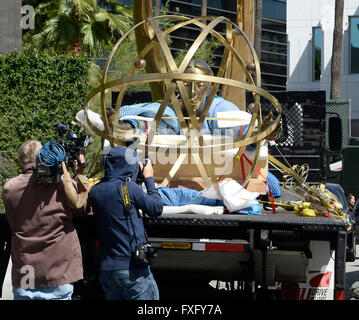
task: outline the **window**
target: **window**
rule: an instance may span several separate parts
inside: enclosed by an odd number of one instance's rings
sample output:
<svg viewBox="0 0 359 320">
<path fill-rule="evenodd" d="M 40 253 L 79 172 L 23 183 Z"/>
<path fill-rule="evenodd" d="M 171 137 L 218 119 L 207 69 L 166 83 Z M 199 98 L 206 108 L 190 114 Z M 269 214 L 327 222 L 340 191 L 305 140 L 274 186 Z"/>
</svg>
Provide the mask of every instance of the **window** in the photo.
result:
<svg viewBox="0 0 359 320">
<path fill-rule="evenodd" d="M 350 48 L 349 53 L 350 51 L 350 56 L 349 60 L 350 62 L 350 73 L 359 73 L 359 17 L 350 17 Z"/>
<path fill-rule="evenodd" d="M 280 20 L 285 21 L 286 19 L 286 3 L 285 1 L 271 0 L 263 0 L 262 3 L 263 18 L 279 19 Z"/>
<path fill-rule="evenodd" d="M 313 81 L 319 81 L 321 76 L 322 66 L 322 60 L 323 40 L 322 29 L 319 27 L 314 27 L 313 30 L 312 38 L 313 50 L 312 54 L 313 58 Z"/>
</svg>

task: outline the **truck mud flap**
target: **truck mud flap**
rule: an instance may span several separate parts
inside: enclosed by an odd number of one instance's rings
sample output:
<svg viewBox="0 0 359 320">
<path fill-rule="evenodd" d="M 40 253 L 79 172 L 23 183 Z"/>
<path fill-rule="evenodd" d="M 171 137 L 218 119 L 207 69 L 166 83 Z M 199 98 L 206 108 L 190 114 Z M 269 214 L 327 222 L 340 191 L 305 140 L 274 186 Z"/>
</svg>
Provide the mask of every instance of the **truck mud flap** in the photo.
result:
<svg viewBox="0 0 359 320">
<path fill-rule="evenodd" d="M 306 270 L 306 281 L 303 283 L 294 283 L 286 282 L 281 284 L 281 296 L 282 300 L 335 300 L 335 251 L 330 249 L 330 241 L 310 241 L 310 249 L 313 255 L 313 259 L 308 259 L 308 267 Z"/>
</svg>

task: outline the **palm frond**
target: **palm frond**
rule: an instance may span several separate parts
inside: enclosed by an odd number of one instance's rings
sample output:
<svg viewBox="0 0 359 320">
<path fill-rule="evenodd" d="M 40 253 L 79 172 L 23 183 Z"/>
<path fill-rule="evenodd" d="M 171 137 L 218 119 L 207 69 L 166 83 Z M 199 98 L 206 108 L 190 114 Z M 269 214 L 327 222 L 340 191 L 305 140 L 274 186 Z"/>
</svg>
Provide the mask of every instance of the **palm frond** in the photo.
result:
<svg viewBox="0 0 359 320">
<path fill-rule="evenodd" d="M 75 40 L 77 35 L 76 28 L 75 24 L 72 18 L 67 14 L 64 13 L 52 19 L 47 22 L 45 27 L 43 31 L 39 34 L 35 36 L 35 39 L 43 39 L 46 45 L 62 51 L 67 49 L 73 44 Z"/>
<path fill-rule="evenodd" d="M 108 43 L 112 35 L 108 28 L 104 27 L 105 21 L 101 22 L 102 21 L 93 21 L 92 25 L 91 23 L 91 28 L 94 35 L 94 37 L 96 40 L 96 42 L 103 43 Z"/>
<path fill-rule="evenodd" d="M 58 11 L 61 6 L 62 4 L 63 6 L 64 1 L 54 0 L 50 0 L 39 3 L 38 5 L 35 9 L 35 13 L 39 15 L 47 15 Z"/>
<path fill-rule="evenodd" d="M 94 54 L 101 48 L 107 47 L 112 44 L 132 26 L 132 13 L 131 9 L 118 3 L 118 0 L 44 0 L 37 6 L 36 10 L 41 20 L 39 20 L 39 29 L 32 32 L 25 38 L 31 48 L 37 45 L 41 49 L 51 48 L 53 52 L 57 51 L 62 53 L 74 49 L 77 53 L 81 52 L 90 54 Z M 100 7 L 99 4 L 104 5 L 113 12 L 111 13 Z"/>
<path fill-rule="evenodd" d="M 84 49 L 91 54 L 93 54 L 94 50 L 94 43 L 95 45 L 94 35 L 90 23 L 86 24 L 84 24 L 81 29 L 82 43 L 83 50 Z"/>
<path fill-rule="evenodd" d="M 107 18 L 107 12 L 104 10 L 99 10 L 99 11 L 95 13 L 94 18 L 95 21 L 100 22 L 105 22 Z"/>
<path fill-rule="evenodd" d="M 125 16 L 118 14 L 113 14 L 106 11 L 106 10 L 101 9 L 95 14 L 95 19 L 99 21 L 106 21 L 108 27 L 111 32 L 116 32 L 120 34 L 121 35 L 125 33 L 131 26 L 131 21 Z"/>
<path fill-rule="evenodd" d="M 99 86 L 101 82 L 102 76 L 102 72 L 101 68 L 92 61 L 91 61 L 89 65 L 88 75 L 88 79 L 90 88 L 95 88 Z"/>
<path fill-rule="evenodd" d="M 54 18 L 60 13 L 65 11 L 67 7 L 66 5 L 66 1 L 64 0 L 49 0 L 40 3 L 36 6 L 35 10 L 35 14 L 36 28 L 43 28 L 43 27 L 47 20 Z"/>
<path fill-rule="evenodd" d="M 131 20 L 133 16 L 133 11 L 132 7 L 127 6 L 120 3 L 119 1 L 115 0 L 100 0 L 100 3 L 106 4 L 107 6 L 111 8 L 111 12 L 117 14 L 121 14 L 126 16 Z"/>
<path fill-rule="evenodd" d="M 98 7 L 97 2 L 96 0 L 67 0 L 72 6 L 76 8 L 77 12 L 80 16 L 88 15 L 96 11 Z"/>
</svg>

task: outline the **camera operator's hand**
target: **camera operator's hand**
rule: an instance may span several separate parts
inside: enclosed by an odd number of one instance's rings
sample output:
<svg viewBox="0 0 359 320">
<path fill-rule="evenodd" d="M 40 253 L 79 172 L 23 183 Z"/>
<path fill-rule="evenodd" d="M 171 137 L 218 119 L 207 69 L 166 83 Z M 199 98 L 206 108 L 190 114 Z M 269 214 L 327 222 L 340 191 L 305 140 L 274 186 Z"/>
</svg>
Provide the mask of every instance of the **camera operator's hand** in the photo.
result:
<svg viewBox="0 0 359 320">
<path fill-rule="evenodd" d="M 77 175 L 78 174 L 82 174 L 84 169 L 83 165 L 79 164 L 77 160 L 74 160 L 74 169 Z M 81 151 L 79 154 L 79 160 L 80 160 L 82 164 L 86 162 L 84 154 Z"/>
<path fill-rule="evenodd" d="M 144 178 L 151 177 L 153 177 L 154 174 L 151 160 L 147 158 L 146 160 L 146 164 L 144 168 L 143 173 Z M 142 172 L 143 166 L 143 165 L 140 161 L 139 167 L 140 165 L 140 169 Z"/>
</svg>

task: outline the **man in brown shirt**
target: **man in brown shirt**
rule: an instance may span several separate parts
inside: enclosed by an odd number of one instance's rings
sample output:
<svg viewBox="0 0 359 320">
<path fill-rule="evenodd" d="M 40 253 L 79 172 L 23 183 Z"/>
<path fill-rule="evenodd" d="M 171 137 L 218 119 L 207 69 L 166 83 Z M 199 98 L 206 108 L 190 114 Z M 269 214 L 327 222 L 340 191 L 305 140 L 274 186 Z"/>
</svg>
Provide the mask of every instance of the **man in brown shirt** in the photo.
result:
<svg viewBox="0 0 359 320">
<path fill-rule="evenodd" d="M 64 180 L 53 184 L 41 184 L 37 183 L 35 174 L 36 158 L 42 146 L 40 142 L 32 140 L 24 143 L 19 150 L 19 159 L 23 172 L 5 183 L 3 190 L 3 200 L 12 235 L 11 249 L 12 267 L 12 280 L 14 299 L 49 299 L 70 300 L 72 295 L 74 282 L 83 278 L 83 271 L 81 249 L 78 237 L 72 222 L 73 214 L 86 214 L 86 205 L 79 209 L 71 208 L 64 190 Z M 76 195 L 78 186 L 76 182 L 72 181 Z M 82 170 L 81 166 L 77 166 L 77 174 Z M 83 155 L 80 155 L 80 160 L 84 159 Z"/>
</svg>

